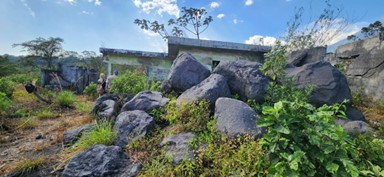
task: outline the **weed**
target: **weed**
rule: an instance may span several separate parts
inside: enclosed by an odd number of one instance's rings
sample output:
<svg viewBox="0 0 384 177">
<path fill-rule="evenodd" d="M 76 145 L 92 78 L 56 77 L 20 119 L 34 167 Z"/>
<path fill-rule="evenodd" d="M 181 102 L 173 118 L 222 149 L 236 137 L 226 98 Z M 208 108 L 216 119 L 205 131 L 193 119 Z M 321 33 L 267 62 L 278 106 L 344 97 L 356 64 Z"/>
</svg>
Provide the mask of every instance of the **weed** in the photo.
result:
<svg viewBox="0 0 384 177">
<path fill-rule="evenodd" d="M 43 165 L 46 159 L 44 156 L 38 156 L 40 157 L 29 159 L 25 159 L 17 163 L 15 167 L 10 171 L 15 174 L 19 174 L 16 176 L 27 176 L 34 170 L 40 166 Z"/>
<path fill-rule="evenodd" d="M 81 102 L 76 105 L 76 109 L 80 112 L 85 113 L 89 113 L 91 111 L 92 107 L 91 105 Z"/>
<path fill-rule="evenodd" d="M 84 90 L 83 93 L 88 96 L 95 99 L 98 97 L 98 94 L 96 90 L 96 83 L 92 83 L 94 82 L 90 83 Z"/>
<path fill-rule="evenodd" d="M 61 92 L 57 95 L 56 102 L 58 105 L 66 107 L 72 107 L 76 101 L 76 97 L 74 95 L 71 91 L 64 91 L 62 92 Z"/>
<path fill-rule="evenodd" d="M 93 145 L 97 144 L 112 145 L 117 137 L 117 133 L 113 131 L 111 123 L 106 121 L 98 121 L 100 122 L 96 122 L 96 129 L 85 133 L 83 135 L 79 140 L 74 146 L 79 148 L 80 149 L 85 149 Z"/>
</svg>

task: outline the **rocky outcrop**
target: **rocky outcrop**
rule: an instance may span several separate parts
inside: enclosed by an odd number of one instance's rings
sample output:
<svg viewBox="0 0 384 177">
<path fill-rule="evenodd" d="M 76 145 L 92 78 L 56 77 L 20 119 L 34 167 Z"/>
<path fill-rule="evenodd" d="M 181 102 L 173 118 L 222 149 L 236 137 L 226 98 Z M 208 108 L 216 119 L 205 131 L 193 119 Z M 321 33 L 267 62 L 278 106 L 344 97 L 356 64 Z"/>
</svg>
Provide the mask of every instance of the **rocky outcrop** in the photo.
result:
<svg viewBox="0 0 384 177">
<path fill-rule="evenodd" d="M 286 60 L 288 64 L 297 67 L 302 66 L 302 65 L 315 62 L 322 61 L 326 55 L 326 47 L 314 47 L 316 48 L 304 49 L 288 53 L 287 58 Z"/>
<path fill-rule="evenodd" d="M 192 133 L 181 133 L 174 135 L 170 135 L 164 138 L 159 146 L 167 148 L 166 149 L 166 155 L 172 158 L 173 160 L 173 165 L 175 165 L 175 166 L 185 159 L 193 159 L 194 155 L 193 151 L 190 148 L 190 143 L 192 139 L 196 137 L 196 135 Z"/>
<path fill-rule="evenodd" d="M 72 145 L 77 142 L 76 141 L 80 139 L 83 134 L 83 133 L 96 129 L 96 126 L 93 124 L 87 124 L 82 126 L 81 126 L 74 129 L 70 130 L 64 132 L 64 146 L 67 147 Z"/>
<path fill-rule="evenodd" d="M 167 91 L 173 90 L 177 92 L 177 93 L 181 93 L 190 88 L 198 84 L 210 75 L 210 71 L 203 65 L 194 58 L 190 53 L 183 52 L 178 55 L 178 57 L 173 61 L 168 78 L 162 85 L 162 90 Z"/>
<path fill-rule="evenodd" d="M 120 176 L 136 176 L 140 169 L 141 164 L 135 164 L 131 162 L 128 156 L 121 147 L 115 146 L 95 145 L 79 153 L 72 158 L 66 166 L 62 174 L 62 177 L 70 177 L 101 176 L 99 177 L 115 176 L 119 177 Z"/>
<path fill-rule="evenodd" d="M 91 111 L 92 114 L 98 114 L 101 110 L 102 104 L 104 101 L 111 100 L 115 101 L 117 104 L 117 108 L 119 108 L 124 104 L 133 98 L 132 97 L 132 96 L 128 94 L 105 94 L 101 96 L 95 101 L 95 102 Z"/>
<path fill-rule="evenodd" d="M 120 113 L 116 119 L 116 121 L 113 128 L 117 133 L 117 137 L 116 144 L 117 145 L 124 148 L 131 140 L 135 140 L 139 138 L 143 137 L 153 129 L 155 125 L 154 119 L 145 112 L 140 110 L 136 110 L 132 111 L 128 111 Z"/>
<path fill-rule="evenodd" d="M 261 73 L 260 68 L 261 64 L 257 62 L 253 62 L 242 60 L 234 62 L 222 62 L 215 68 L 214 73 L 220 74 L 226 78 L 231 92 L 233 94 L 238 94 L 242 100 L 253 99 L 260 103 L 264 102 L 265 90 L 268 85 L 269 79 Z"/>
<path fill-rule="evenodd" d="M 371 98 L 375 101 L 384 101 L 384 48 L 383 41 L 379 39 L 379 36 L 369 39 L 362 40 L 354 42 L 338 47 L 335 54 L 336 59 L 347 61 L 344 63 L 350 63 L 347 67 L 346 74 L 351 90 L 357 92 L 362 90 L 364 94 Z"/>
<path fill-rule="evenodd" d="M 100 105 L 98 115 L 106 119 L 107 120 L 114 120 L 115 117 L 118 111 L 117 110 L 117 105 L 115 101 L 111 100 L 105 100 L 107 101 L 103 101 Z"/>
<path fill-rule="evenodd" d="M 141 91 L 143 92 L 140 92 L 134 97 L 129 101 L 122 106 L 121 111 L 121 112 L 135 110 L 142 110 L 146 112 L 148 112 L 152 110 L 152 109 L 159 108 L 164 106 L 168 103 L 169 99 L 162 96 L 163 95 L 159 92 L 145 91 Z"/>
<path fill-rule="evenodd" d="M 191 103 L 197 101 L 206 100 L 209 104 L 212 109 L 216 101 L 219 97 L 229 97 L 231 96 L 229 88 L 226 79 L 222 76 L 218 74 L 213 74 L 199 84 L 187 90 L 180 95 L 177 99 L 176 103 L 179 107 L 182 103 Z"/>
<path fill-rule="evenodd" d="M 265 128 L 257 128 L 257 122 L 260 118 L 252 108 L 245 103 L 241 101 L 229 98 L 220 98 L 216 101 L 215 116 L 217 120 L 217 125 L 218 131 L 231 137 L 248 134 L 253 136 L 256 138 L 260 138 L 265 132 Z"/>
<path fill-rule="evenodd" d="M 346 79 L 344 75 L 337 69 L 327 62 L 321 61 L 318 62 L 307 64 L 300 67 L 291 67 L 286 69 L 286 77 L 293 77 L 299 88 L 303 88 L 309 85 L 313 85 L 314 89 L 311 94 L 310 101 L 313 104 L 317 106 L 321 106 L 324 104 L 331 105 L 337 103 L 342 103 L 345 99 L 350 100 L 351 98 L 351 93 Z"/>
</svg>

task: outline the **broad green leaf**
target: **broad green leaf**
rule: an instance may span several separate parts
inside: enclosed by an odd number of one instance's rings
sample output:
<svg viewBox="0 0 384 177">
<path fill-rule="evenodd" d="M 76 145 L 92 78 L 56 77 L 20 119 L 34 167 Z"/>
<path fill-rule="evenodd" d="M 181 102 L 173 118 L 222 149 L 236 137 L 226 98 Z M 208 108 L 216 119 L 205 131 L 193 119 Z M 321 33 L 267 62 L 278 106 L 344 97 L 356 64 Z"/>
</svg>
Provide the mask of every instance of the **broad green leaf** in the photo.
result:
<svg viewBox="0 0 384 177">
<path fill-rule="evenodd" d="M 328 171 L 333 174 L 336 173 L 339 168 L 339 165 L 335 163 L 330 162 L 326 164 L 326 167 L 327 171 Z"/>
<path fill-rule="evenodd" d="M 297 171 L 298 169 L 298 161 L 296 160 L 294 160 L 290 162 L 289 165 L 290 169 L 295 170 Z"/>
<path fill-rule="evenodd" d="M 323 150 L 325 154 L 329 154 L 336 150 L 336 148 L 334 146 L 330 145 L 326 145 L 324 149 L 323 147 Z"/>
<path fill-rule="evenodd" d="M 275 131 L 285 134 L 290 134 L 290 130 L 286 127 L 284 127 L 281 125 L 280 125 L 274 129 L 277 130 Z"/>
<path fill-rule="evenodd" d="M 283 102 L 280 101 L 274 104 L 274 109 L 278 111 L 282 109 L 283 107 Z"/>
</svg>

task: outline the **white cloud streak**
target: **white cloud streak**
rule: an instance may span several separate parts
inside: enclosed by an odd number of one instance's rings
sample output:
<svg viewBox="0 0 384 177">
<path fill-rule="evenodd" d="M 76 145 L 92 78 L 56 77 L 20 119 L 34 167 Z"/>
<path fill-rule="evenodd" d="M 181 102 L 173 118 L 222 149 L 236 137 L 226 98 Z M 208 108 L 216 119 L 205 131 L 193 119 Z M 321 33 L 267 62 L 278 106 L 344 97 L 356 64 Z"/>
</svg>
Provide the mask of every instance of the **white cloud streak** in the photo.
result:
<svg viewBox="0 0 384 177">
<path fill-rule="evenodd" d="M 32 17 L 36 17 L 36 14 L 29 5 L 26 1 L 27 0 L 21 0 L 21 1 L 24 7 L 25 6 L 27 8 L 30 13 L 30 14 Z"/>
<path fill-rule="evenodd" d="M 224 14 L 219 14 L 218 13 L 217 18 L 221 19 L 226 15 Z"/>
<path fill-rule="evenodd" d="M 248 6 L 252 5 L 253 4 L 253 0 L 245 0 L 245 5 Z"/>
<path fill-rule="evenodd" d="M 94 5 L 99 6 L 102 4 L 101 0 L 88 0 L 89 3 L 94 3 Z M 64 2 L 66 2 L 72 5 L 75 5 L 77 2 L 77 0 L 64 0 Z"/>
<path fill-rule="evenodd" d="M 179 17 L 180 10 L 177 5 L 177 0 L 153 0 L 147 1 L 137 0 L 133 0 L 133 2 L 135 6 L 143 11 L 148 14 L 152 12 L 152 11 L 156 11 L 159 15 L 162 15 L 164 13 L 168 13 L 169 15 L 173 15 L 177 17 Z"/>
<path fill-rule="evenodd" d="M 217 8 L 221 5 L 217 2 L 211 2 L 210 7 L 213 8 Z"/>
<path fill-rule="evenodd" d="M 245 22 L 243 20 L 235 19 L 233 19 L 233 23 L 236 24 Z"/>
<path fill-rule="evenodd" d="M 249 38 L 249 39 L 244 42 L 247 44 L 259 45 L 268 46 L 273 46 L 277 40 L 276 38 L 268 36 L 255 35 L 250 37 Z"/>
</svg>

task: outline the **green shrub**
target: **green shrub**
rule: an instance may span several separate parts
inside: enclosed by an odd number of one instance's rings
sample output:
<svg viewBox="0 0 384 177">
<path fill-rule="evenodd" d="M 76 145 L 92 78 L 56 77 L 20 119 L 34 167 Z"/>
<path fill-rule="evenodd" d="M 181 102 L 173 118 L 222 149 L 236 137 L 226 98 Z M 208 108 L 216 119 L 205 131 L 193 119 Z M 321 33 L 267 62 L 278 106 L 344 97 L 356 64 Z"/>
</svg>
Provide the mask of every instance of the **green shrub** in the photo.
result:
<svg viewBox="0 0 384 177">
<path fill-rule="evenodd" d="M 64 92 L 60 92 L 57 96 L 56 99 L 56 103 L 61 106 L 72 107 L 76 101 L 76 97 L 74 95 L 71 91 L 62 91 Z"/>
<path fill-rule="evenodd" d="M 15 88 L 16 84 L 12 81 L 5 77 L 4 78 L 0 78 L 0 92 L 1 92 L 5 93 L 7 97 L 11 98 L 13 94 L 13 92 Z"/>
<path fill-rule="evenodd" d="M 11 99 L 7 97 L 5 93 L 1 92 L 0 93 L 0 115 L 6 112 L 8 109 L 12 104 L 12 100 L 9 100 Z"/>
<path fill-rule="evenodd" d="M 79 140 L 74 146 L 79 148 L 81 149 L 85 149 L 93 145 L 97 144 L 112 145 L 117 137 L 117 133 L 114 131 L 111 123 L 106 121 L 98 121 L 100 122 L 96 122 L 96 129 L 85 133 L 83 135 Z"/>
<path fill-rule="evenodd" d="M 20 83 L 24 84 L 28 81 L 31 82 L 35 80 L 38 84 L 40 79 L 40 73 L 38 72 L 33 72 L 31 73 L 14 74 L 13 74 L 9 76 L 7 76 L 8 79 L 16 83 Z"/>
<path fill-rule="evenodd" d="M 345 113 L 342 110 L 344 106 L 338 104 L 331 106 L 324 105 L 318 109 L 308 103 L 296 102 L 280 101 L 271 106 L 264 106 L 262 119 L 258 123 L 259 126 L 268 127 L 268 133 L 261 139 L 260 144 L 267 155 L 268 160 L 271 164 L 268 169 L 268 174 L 274 176 L 287 176 L 291 175 L 298 176 L 346 176 L 358 176 L 359 172 L 354 160 L 357 156 L 357 152 L 354 144 L 352 140 L 341 126 L 334 124 L 334 117 L 345 117 Z"/>
<path fill-rule="evenodd" d="M 97 98 L 98 97 L 97 88 L 96 90 L 97 84 L 92 82 L 93 83 L 91 83 L 85 88 L 83 92 L 84 94 L 93 98 Z"/>
<path fill-rule="evenodd" d="M 124 74 L 115 78 L 112 80 L 110 92 L 113 93 L 126 93 L 130 94 L 135 95 L 139 92 L 147 89 L 147 78 L 145 74 L 136 70 L 132 72 L 128 71 Z"/>
</svg>

